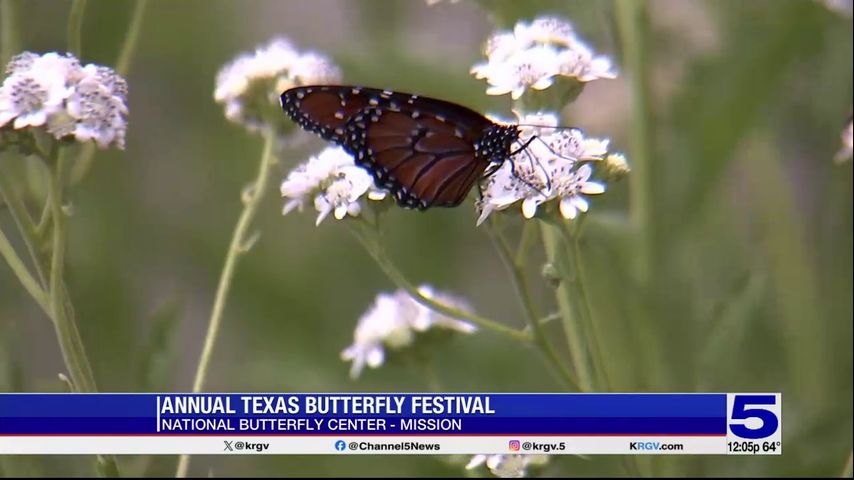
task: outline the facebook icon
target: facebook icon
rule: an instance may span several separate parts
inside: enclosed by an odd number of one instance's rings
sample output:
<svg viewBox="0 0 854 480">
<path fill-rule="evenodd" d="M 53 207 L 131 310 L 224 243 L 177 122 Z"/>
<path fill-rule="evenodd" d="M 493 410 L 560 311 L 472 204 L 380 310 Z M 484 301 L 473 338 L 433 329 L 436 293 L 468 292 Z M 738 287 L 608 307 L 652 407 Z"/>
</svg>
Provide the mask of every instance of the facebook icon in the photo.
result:
<svg viewBox="0 0 854 480">
<path fill-rule="evenodd" d="M 344 440 L 337 440 L 335 444 L 335 449 L 338 451 L 344 451 L 346 448 L 346 444 Z"/>
</svg>

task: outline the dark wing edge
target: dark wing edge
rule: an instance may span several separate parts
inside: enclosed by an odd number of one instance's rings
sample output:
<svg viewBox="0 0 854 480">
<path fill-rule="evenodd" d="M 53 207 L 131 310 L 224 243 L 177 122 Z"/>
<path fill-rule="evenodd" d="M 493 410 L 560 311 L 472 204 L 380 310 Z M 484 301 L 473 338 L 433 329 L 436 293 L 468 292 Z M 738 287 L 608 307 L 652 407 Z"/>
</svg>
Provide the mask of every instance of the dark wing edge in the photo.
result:
<svg viewBox="0 0 854 480">
<path fill-rule="evenodd" d="M 335 130 L 342 127 L 356 114 L 363 109 L 373 107 L 396 109 L 420 109 L 438 111 L 451 122 L 481 131 L 493 123 L 490 120 L 470 108 L 448 101 L 401 92 L 349 85 L 307 85 L 294 87 L 283 92 L 280 96 L 281 106 L 290 119 L 306 130 L 318 134 L 323 138 L 340 144 L 343 140 L 341 132 Z M 315 105 L 306 105 L 315 101 Z"/>
<path fill-rule="evenodd" d="M 369 105 L 370 99 L 360 94 L 360 90 L 356 87 L 336 86 L 305 86 L 288 89 L 280 95 L 280 102 L 283 110 L 288 117 L 304 130 L 317 134 L 323 139 L 341 145 L 345 142 L 345 125 L 351 117 Z"/>
</svg>

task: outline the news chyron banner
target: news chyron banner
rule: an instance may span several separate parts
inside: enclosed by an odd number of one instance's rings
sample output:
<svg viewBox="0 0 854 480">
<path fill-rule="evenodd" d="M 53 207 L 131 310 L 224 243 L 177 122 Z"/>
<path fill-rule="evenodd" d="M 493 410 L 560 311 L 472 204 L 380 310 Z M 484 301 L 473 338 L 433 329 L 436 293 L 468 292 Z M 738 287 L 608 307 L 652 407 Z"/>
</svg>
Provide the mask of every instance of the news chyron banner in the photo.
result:
<svg viewBox="0 0 854 480">
<path fill-rule="evenodd" d="M 780 454 L 782 450 L 782 401 L 780 393 L 712 394 L 264 394 L 67 394 L 0 394 L 0 454 L 496 454 Z"/>
</svg>

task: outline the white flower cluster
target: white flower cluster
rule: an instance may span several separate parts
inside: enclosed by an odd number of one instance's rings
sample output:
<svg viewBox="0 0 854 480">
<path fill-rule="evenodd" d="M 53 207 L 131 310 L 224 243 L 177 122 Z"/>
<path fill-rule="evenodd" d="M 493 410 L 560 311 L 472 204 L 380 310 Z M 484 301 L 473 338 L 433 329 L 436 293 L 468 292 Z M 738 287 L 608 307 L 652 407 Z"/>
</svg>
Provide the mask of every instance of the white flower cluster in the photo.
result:
<svg viewBox="0 0 854 480">
<path fill-rule="evenodd" d="M 217 75 L 214 93 L 214 99 L 225 107 L 225 115 L 231 121 L 245 125 L 251 131 L 264 131 L 272 127 L 283 126 L 292 127 L 291 122 L 285 122 L 280 110 L 279 97 L 282 92 L 294 86 L 301 85 L 334 83 L 340 79 L 340 70 L 327 56 L 313 52 L 300 52 L 286 39 L 279 37 L 262 46 L 257 47 L 254 52 L 241 54 L 223 67 Z"/>
<path fill-rule="evenodd" d="M 400 349 L 412 344 L 416 333 L 423 332 L 436 328 L 468 333 L 472 333 L 477 329 L 474 325 L 442 315 L 418 303 L 405 290 L 399 290 L 393 293 L 380 293 L 371 308 L 360 318 L 354 333 L 354 343 L 341 352 L 341 358 L 345 361 L 353 361 L 350 373 L 352 378 L 358 377 L 365 365 L 375 369 L 385 361 L 385 348 Z M 424 285 L 418 288 L 420 294 L 443 304 L 465 311 L 472 311 L 467 303 L 449 294 L 434 291 L 430 286 Z"/>
<path fill-rule="evenodd" d="M 854 150 L 854 128 L 852 128 L 852 122 L 851 119 L 841 133 L 842 146 L 836 154 L 834 158 L 838 163 L 852 158 L 852 150 Z"/>
<path fill-rule="evenodd" d="M 538 114 L 521 117 L 520 125 L 541 125 L 541 127 L 524 127 L 519 142 L 526 147 L 504 162 L 498 170 L 488 178 L 482 190 L 483 194 L 477 205 L 481 213 L 476 224 L 482 224 L 493 211 L 502 210 L 518 202 L 522 201 L 522 212 L 525 218 L 532 218 L 536 213 L 538 206 L 551 200 L 558 200 L 560 213 L 565 219 L 573 219 L 581 212 L 587 212 L 589 204 L 583 195 L 601 194 L 606 190 L 604 184 L 590 180 L 593 170 L 589 162 L 603 160 L 607 154 L 609 140 L 586 138 L 579 129 L 561 129 L 549 128 L 557 126 L 557 116 L 550 114 Z"/>
<path fill-rule="evenodd" d="M 501 95 L 510 93 L 513 99 L 517 99 L 529 88 L 540 90 L 550 87 L 558 76 L 568 77 L 582 83 L 600 79 L 612 79 L 617 77 L 607 56 L 598 56 L 577 36 L 569 23 L 557 17 L 539 17 L 530 23 L 518 22 L 512 32 L 499 32 L 489 38 L 485 50 L 488 60 L 473 66 L 470 72 L 479 79 L 485 79 L 490 85 L 485 93 L 492 95 Z"/>
<path fill-rule="evenodd" d="M 488 469 L 496 476 L 503 478 L 517 478 L 526 477 L 528 466 L 541 466 L 547 463 L 549 459 L 546 455 L 495 454 L 491 455 L 475 455 L 465 467 L 468 471 L 479 467 L 485 463 Z"/>
<path fill-rule="evenodd" d="M 358 216 L 362 209 L 361 201 L 363 196 L 373 200 L 381 200 L 388 196 L 386 192 L 376 188 L 370 174 L 362 168 L 355 165 L 352 157 L 340 147 L 330 146 L 290 172 L 281 185 L 281 195 L 290 199 L 284 204 L 283 215 L 297 208 L 301 210 L 309 198 L 313 198 L 313 205 L 319 213 L 316 222 L 318 226 L 331 212 L 338 221 L 348 216 Z"/>
<path fill-rule="evenodd" d="M 81 142 L 93 140 L 102 148 L 113 146 L 124 149 L 128 109 L 126 104 L 127 82 L 110 68 L 92 64 L 84 66 L 72 55 L 52 52 L 41 55 L 29 52 L 24 52 L 12 58 L 6 69 L 6 77 L 0 88 L 0 129 L 11 123 L 13 129 L 45 127 L 47 132 L 59 139 L 72 137 Z"/>
</svg>

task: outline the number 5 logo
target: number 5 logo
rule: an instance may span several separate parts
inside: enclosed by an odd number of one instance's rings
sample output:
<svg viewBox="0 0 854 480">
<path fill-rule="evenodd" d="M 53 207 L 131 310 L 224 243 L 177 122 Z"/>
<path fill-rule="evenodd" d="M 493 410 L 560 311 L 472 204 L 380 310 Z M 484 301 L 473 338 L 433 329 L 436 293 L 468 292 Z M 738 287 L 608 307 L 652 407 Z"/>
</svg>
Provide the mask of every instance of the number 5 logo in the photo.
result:
<svg viewBox="0 0 854 480">
<path fill-rule="evenodd" d="M 729 428 L 732 434 L 741 438 L 754 440 L 768 437 L 776 433 L 779 427 L 779 420 L 775 411 L 779 410 L 776 395 L 740 395 L 734 395 L 730 417 Z M 761 425 L 755 428 L 749 428 L 747 424 L 749 419 L 758 419 Z M 752 420 L 750 424 L 756 424 Z M 761 406 L 768 406 L 766 409 Z"/>
</svg>

